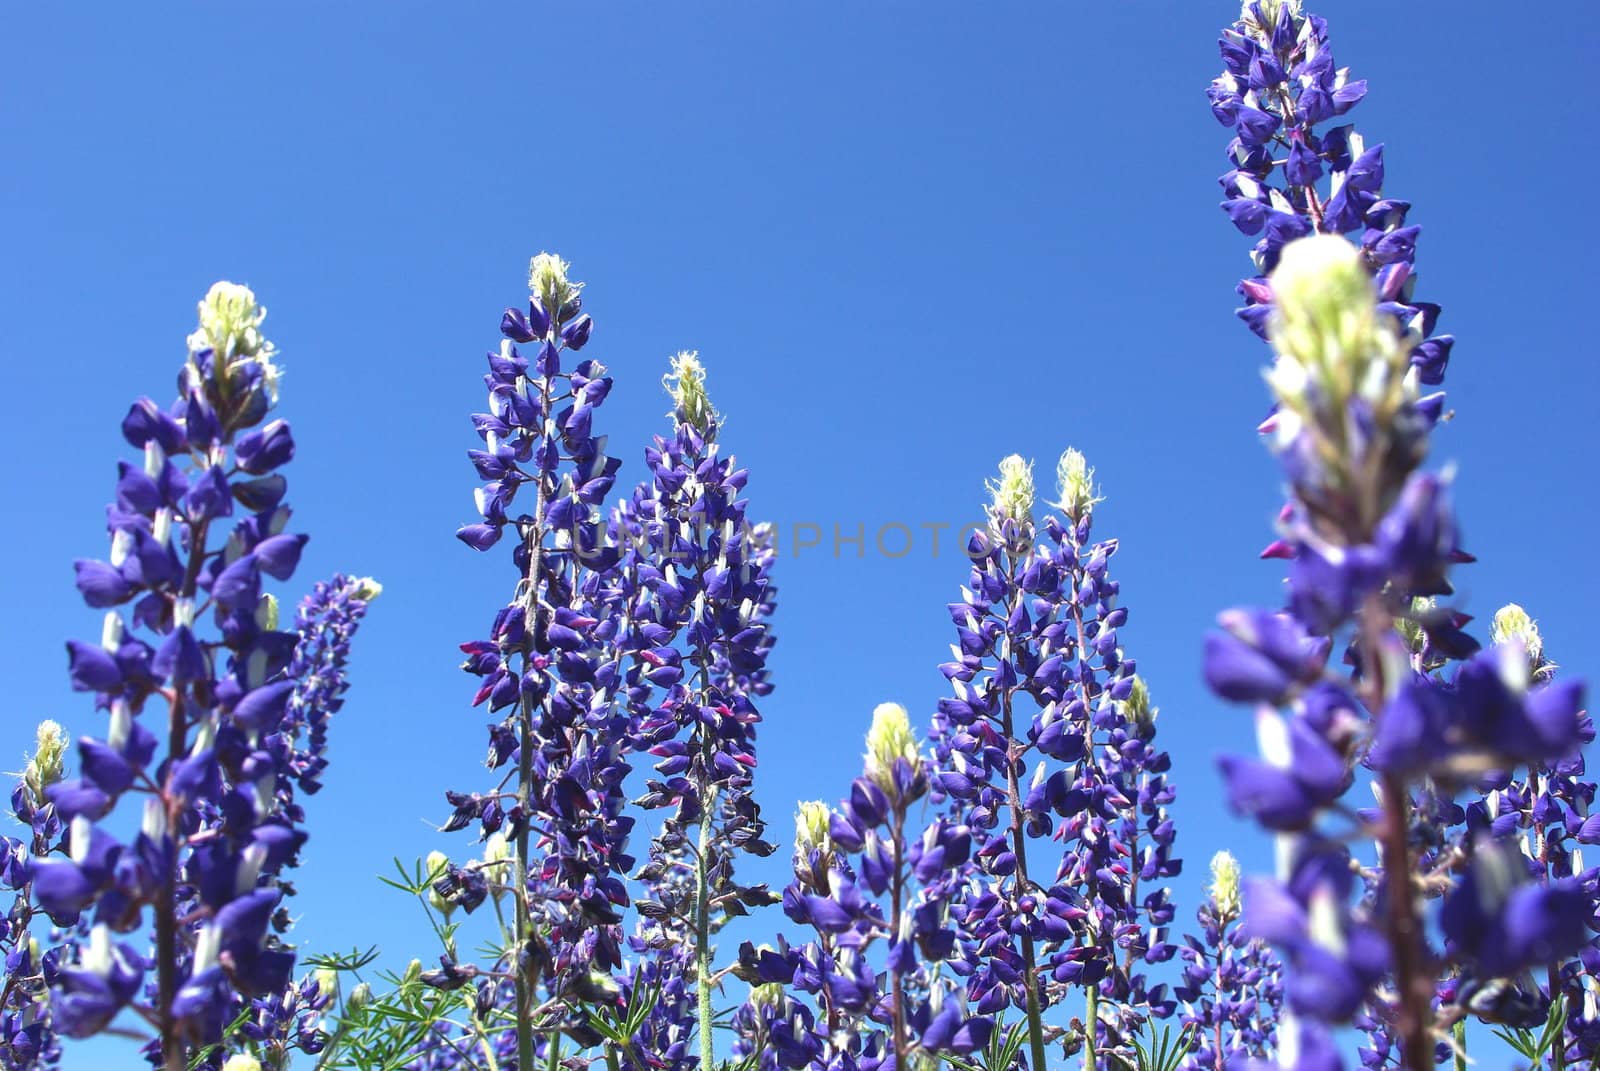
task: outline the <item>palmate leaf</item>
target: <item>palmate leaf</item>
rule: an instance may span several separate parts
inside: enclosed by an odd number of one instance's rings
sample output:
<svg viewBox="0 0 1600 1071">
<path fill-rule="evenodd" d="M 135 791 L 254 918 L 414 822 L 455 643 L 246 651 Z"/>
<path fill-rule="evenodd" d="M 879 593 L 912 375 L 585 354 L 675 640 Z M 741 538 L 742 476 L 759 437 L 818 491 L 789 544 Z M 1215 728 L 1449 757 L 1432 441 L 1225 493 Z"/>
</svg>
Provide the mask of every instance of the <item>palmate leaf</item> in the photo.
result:
<svg viewBox="0 0 1600 1071">
<path fill-rule="evenodd" d="M 1552 1001 L 1546 1023 L 1538 1030 L 1527 1028 L 1502 1029 L 1497 1027 L 1493 1032 L 1520 1055 L 1537 1064 L 1543 1059 L 1562 1038 L 1566 1020 L 1566 1007 L 1564 999 L 1557 999 Z"/>
<path fill-rule="evenodd" d="M 1173 1037 L 1171 1026 L 1164 1026 L 1158 1035 L 1153 1024 L 1148 1024 L 1149 1037 L 1137 1036 L 1132 1039 L 1136 1052 L 1136 1059 L 1130 1062 L 1123 1058 L 1119 1061 L 1129 1071 L 1176 1071 L 1183 1061 L 1195 1048 L 1196 1032 L 1192 1024 L 1186 1025 Z"/>
<path fill-rule="evenodd" d="M 947 1053 L 941 1053 L 939 1057 L 960 1071 L 1009 1071 L 1015 1064 L 1022 1047 L 1028 1039 L 1026 1021 L 1019 1021 L 1007 1029 L 1003 1023 L 997 1024 L 979 1061 Z"/>
</svg>

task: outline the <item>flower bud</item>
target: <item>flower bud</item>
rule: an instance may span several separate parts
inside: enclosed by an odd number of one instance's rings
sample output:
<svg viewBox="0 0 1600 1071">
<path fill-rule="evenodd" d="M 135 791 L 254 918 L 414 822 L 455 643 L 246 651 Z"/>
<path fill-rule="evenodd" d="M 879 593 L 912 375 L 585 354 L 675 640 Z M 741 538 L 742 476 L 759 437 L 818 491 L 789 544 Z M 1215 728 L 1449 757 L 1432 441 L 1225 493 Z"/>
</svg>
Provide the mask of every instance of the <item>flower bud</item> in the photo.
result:
<svg viewBox="0 0 1600 1071">
<path fill-rule="evenodd" d="M 383 585 L 370 577 L 361 577 L 354 581 L 353 593 L 355 597 L 367 602 L 371 602 L 381 595 L 383 591 Z"/>
<path fill-rule="evenodd" d="M 897 760 L 905 760 L 914 770 L 921 764 L 917 742 L 910 726 L 908 714 L 904 707 L 895 703 L 882 703 L 875 707 L 872 724 L 866 739 L 867 746 L 865 770 L 866 776 L 892 797 L 897 794 L 894 771 Z"/>
<path fill-rule="evenodd" d="M 706 375 L 703 364 L 698 360 L 697 351 L 682 351 L 670 360 L 670 371 L 663 379 L 663 386 L 673 400 L 674 409 L 670 415 L 680 424 L 688 424 L 703 432 L 718 417 L 708 400 L 704 387 Z"/>
<path fill-rule="evenodd" d="M 352 988 L 345 1002 L 344 1008 L 345 1014 L 351 1014 L 359 1011 L 366 1006 L 371 1003 L 372 993 L 370 985 L 365 982 L 360 982 Z M 404 981 L 413 981 L 420 977 L 420 961 L 412 960 L 404 977 Z"/>
<path fill-rule="evenodd" d="M 276 404 L 281 373 L 274 361 L 276 347 L 261 334 L 260 327 L 266 314 L 266 309 L 258 304 L 250 287 L 223 281 L 213 284 L 199 305 L 199 327 L 189 336 L 188 345 L 192 353 L 207 348 L 213 349 L 216 373 L 221 375 L 234 360 L 251 359 L 261 368 L 263 385 L 271 401 Z"/>
<path fill-rule="evenodd" d="M 1303 419 L 1344 420 L 1346 403 L 1359 394 L 1375 409 L 1392 409 L 1391 391 L 1406 362 L 1391 326 L 1378 314 L 1376 290 L 1356 246 L 1338 235 L 1316 235 L 1288 243 L 1270 280 L 1276 305 L 1268 329 L 1278 360 L 1266 377 L 1282 406 Z"/>
<path fill-rule="evenodd" d="M 804 801 L 799 804 L 796 815 L 795 845 L 797 854 L 807 856 L 814 851 L 829 853 L 832 848 L 829 832 L 831 815 L 828 806 L 820 801 Z"/>
<path fill-rule="evenodd" d="M 749 1004 L 756 1007 L 780 1007 L 784 998 L 784 988 L 782 984 L 774 982 L 750 986 Z"/>
<path fill-rule="evenodd" d="M 1148 688 L 1142 677 L 1134 676 L 1128 698 L 1122 701 L 1123 713 L 1127 720 L 1144 733 L 1152 729 L 1159 713 L 1159 708 L 1152 706 Z"/>
<path fill-rule="evenodd" d="M 567 273 L 571 265 L 554 254 L 542 252 L 530 260 L 529 277 L 529 288 L 552 317 L 559 317 L 560 310 L 581 290 L 583 284 L 569 281 Z"/>
<path fill-rule="evenodd" d="M 986 482 L 992 497 L 992 503 L 989 510 L 991 524 L 997 529 L 1006 521 L 1020 525 L 1031 525 L 1035 492 L 1031 462 L 1026 461 L 1019 455 L 1013 454 L 1000 461 L 1000 478 Z"/>
<path fill-rule="evenodd" d="M 437 892 L 432 886 L 447 875 L 450 865 L 449 856 L 436 850 L 429 853 L 425 862 L 425 870 L 429 884 L 428 899 L 432 907 L 448 918 L 456 906 Z"/>
<path fill-rule="evenodd" d="M 503 832 L 497 831 L 486 838 L 483 856 L 486 872 L 492 897 L 498 902 L 514 879 L 514 868 L 505 866 L 505 863 L 513 858 L 510 844 Z"/>
<path fill-rule="evenodd" d="M 65 733 L 61 725 L 52 720 L 44 720 L 38 726 L 36 732 L 36 746 L 34 754 L 27 760 L 24 772 L 24 781 L 36 804 L 42 806 L 46 801 L 45 791 L 49 786 L 61 781 L 64 775 L 64 756 L 67 744 Z"/>
<path fill-rule="evenodd" d="M 313 977 L 318 988 L 319 996 L 331 998 L 339 989 L 338 971 L 329 968 L 320 968 L 314 972 Z"/>
<path fill-rule="evenodd" d="M 1215 854 L 1211 862 L 1211 885 L 1209 891 L 1214 911 L 1221 917 L 1232 917 L 1237 915 L 1241 909 L 1240 885 L 1241 869 L 1237 860 L 1228 851 L 1221 851 Z"/>
<path fill-rule="evenodd" d="M 1496 646 L 1519 644 L 1526 654 L 1531 673 L 1537 673 L 1544 664 L 1542 638 L 1536 623 L 1520 605 L 1512 603 L 1503 607 L 1494 614 L 1491 627 L 1491 641 Z"/>
<path fill-rule="evenodd" d="M 229 1057 L 222 1066 L 222 1071 L 261 1071 L 261 1063 L 253 1056 L 246 1053 L 238 1053 Z"/>
<path fill-rule="evenodd" d="M 1075 523 L 1093 511 L 1093 506 L 1104 499 L 1095 494 L 1094 469 L 1088 465 L 1084 454 L 1070 447 L 1058 459 L 1057 474 L 1059 500 L 1053 504 Z"/>
<path fill-rule="evenodd" d="M 278 599 L 272 593 L 263 594 L 256 608 L 255 619 L 258 627 L 265 631 L 277 631 L 280 619 L 280 608 Z"/>
</svg>

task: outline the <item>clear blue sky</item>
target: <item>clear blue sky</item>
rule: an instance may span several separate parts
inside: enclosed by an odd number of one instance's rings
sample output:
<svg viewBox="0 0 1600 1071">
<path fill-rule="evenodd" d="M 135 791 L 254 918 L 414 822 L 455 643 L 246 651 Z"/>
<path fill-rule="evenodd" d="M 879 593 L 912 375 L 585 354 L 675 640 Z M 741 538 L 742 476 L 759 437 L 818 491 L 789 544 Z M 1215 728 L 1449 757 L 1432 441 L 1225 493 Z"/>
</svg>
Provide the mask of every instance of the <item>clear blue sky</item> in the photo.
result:
<svg viewBox="0 0 1600 1071">
<path fill-rule="evenodd" d="M 1253 748 L 1247 717 L 1209 698 L 1198 684 L 1199 638 L 1218 609 L 1274 597 L 1276 567 L 1255 561 L 1278 501 L 1274 468 L 1251 430 L 1264 411 L 1263 349 L 1230 315 L 1247 245 L 1216 207 L 1226 136 L 1201 92 L 1219 68 L 1214 40 L 1233 3 L 872 2 L 845 6 L 790 3 L 21 5 L 8 13 L 0 49 L 0 388 L 10 429 L 0 550 L 7 702 L 0 754 L 17 763 L 39 718 L 98 732 L 98 716 L 67 688 L 62 639 L 99 633 L 72 589 L 71 558 L 101 555 L 123 412 L 137 394 L 168 400 L 197 298 L 218 277 L 254 285 L 287 369 L 281 409 L 300 441 L 289 496 L 311 541 L 294 590 L 335 569 L 374 574 L 388 587 L 360 638 L 351 703 L 336 725 L 328 788 L 313 800 L 297 933 L 311 950 L 380 942 L 397 959 L 428 952 L 417 914 L 373 880 L 392 855 L 469 849 L 467 836 L 437 837 L 445 787 L 481 787 L 484 733 L 455 644 L 484 634 L 512 579 L 507 558 L 470 553 L 452 535 L 472 518 L 469 422 L 502 308 L 523 298 L 527 257 L 548 248 L 571 259 L 598 325 L 590 349 L 618 378 L 600 418 L 630 485 L 667 405 L 657 382 L 672 351 L 699 348 L 759 517 L 869 532 L 867 556 L 812 549 L 780 563 L 781 609 L 757 794 L 784 840 L 795 800 L 844 794 L 872 705 L 895 698 L 924 718 L 943 689 L 936 668 L 952 636 L 944 611 L 967 571 L 948 543 L 935 559 L 922 523 L 973 519 L 997 459 L 1012 451 L 1039 458 L 1042 477 L 1068 443 L 1087 452 L 1108 494 L 1097 532 L 1123 540 L 1116 566 L 1133 619 L 1123 635 L 1162 707 L 1161 736 L 1176 755 L 1185 920 L 1208 857 L 1224 845 L 1264 868 L 1266 843 L 1224 814 L 1210 756 L 1221 746 Z M 1580 671 L 1595 641 L 1594 340 L 1581 325 L 1597 282 L 1592 87 L 1600 28 L 1583 10 L 1546 8 L 1514 25 L 1504 3 L 1405 4 L 1324 0 L 1338 58 L 1373 87 L 1354 117 L 1369 139 L 1388 143 L 1388 192 L 1416 202 L 1423 294 L 1459 338 L 1448 387 L 1461 418 L 1438 436 L 1438 457 L 1456 459 L 1465 538 L 1483 562 L 1460 575 L 1468 609 L 1482 615 L 1515 598 L 1539 618 L 1554 658 Z M 893 521 L 917 530 L 913 553 L 892 561 L 871 550 L 871 533 Z"/>
</svg>

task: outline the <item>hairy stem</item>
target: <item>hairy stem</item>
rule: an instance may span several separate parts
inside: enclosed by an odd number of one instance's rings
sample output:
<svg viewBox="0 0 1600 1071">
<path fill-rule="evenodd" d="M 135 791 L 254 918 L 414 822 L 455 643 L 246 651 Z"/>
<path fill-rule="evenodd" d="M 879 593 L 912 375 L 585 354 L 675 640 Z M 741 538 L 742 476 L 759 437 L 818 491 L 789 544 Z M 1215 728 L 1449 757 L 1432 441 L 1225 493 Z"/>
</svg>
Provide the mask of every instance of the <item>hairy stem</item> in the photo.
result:
<svg viewBox="0 0 1600 1071">
<path fill-rule="evenodd" d="M 712 988 L 712 959 L 710 947 L 710 880 L 708 859 L 711 848 L 713 815 L 716 793 L 714 789 L 702 799 L 702 811 L 699 829 L 696 871 L 696 978 L 700 1071 L 711 1071 L 714 1065 Z"/>
<path fill-rule="evenodd" d="M 534 781 L 533 758 L 533 726 L 537 711 L 532 696 L 523 690 L 519 704 L 519 752 L 517 798 L 521 816 L 515 839 L 515 939 L 512 963 L 516 992 L 517 1071 L 535 1071 L 536 1049 L 532 1020 L 536 988 L 524 960 L 532 929 L 528 889 L 532 789 Z M 540 470 L 532 522 L 526 537 L 528 561 L 522 594 L 526 640 L 523 661 L 524 674 L 532 668 L 534 636 L 536 632 L 544 534 L 544 515 L 548 497 L 547 474 Z M 549 411 L 548 379 L 539 380 L 541 414 Z M 510 341 L 502 343 L 502 354 L 509 356 Z M 552 337 L 559 339 L 552 325 Z"/>
<path fill-rule="evenodd" d="M 1085 1071 L 1096 1071 L 1098 1064 L 1097 1051 L 1098 1029 L 1098 983 L 1086 986 L 1086 1011 L 1084 1028 L 1085 1056 L 1084 1063 Z"/>
<path fill-rule="evenodd" d="M 1025 932 L 1020 937 L 1023 962 L 1027 1020 L 1033 1071 L 1043 1071 L 1046 1066 L 1035 949 L 1032 935 Z M 1007 795 L 1014 855 L 1016 859 L 1016 887 L 1021 897 L 1030 887 L 1026 858 L 1026 840 L 1022 818 L 1022 807 L 1018 774 L 1022 755 L 1008 755 L 1007 770 Z M 1012 714 L 1011 693 L 1008 689 L 1003 696 L 1003 731 L 1008 742 L 1016 740 Z"/>
</svg>

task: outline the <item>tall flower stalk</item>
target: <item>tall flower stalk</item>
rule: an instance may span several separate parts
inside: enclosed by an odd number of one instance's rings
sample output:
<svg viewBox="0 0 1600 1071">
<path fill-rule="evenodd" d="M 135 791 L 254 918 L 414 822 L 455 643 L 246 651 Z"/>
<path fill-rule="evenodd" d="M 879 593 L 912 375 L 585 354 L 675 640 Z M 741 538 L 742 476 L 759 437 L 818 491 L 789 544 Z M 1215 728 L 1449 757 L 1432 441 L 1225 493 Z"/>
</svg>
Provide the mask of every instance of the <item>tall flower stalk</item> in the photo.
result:
<svg viewBox="0 0 1600 1071">
<path fill-rule="evenodd" d="M 1235 806 L 1282 835 L 1282 885 L 1261 885 L 1252 923 L 1284 947 L 1290 961 L 1289 1004 L 1299 1017 L 1283 1030 L 1286 1063 L 1321 1067 L 1334 1060 L 1324 1025 L 1349 1020 L 1364 1005 L 1392 1007 L 1403 1063 L 1416 1070 L 1430 1065 L 1435 1039 L 1432 1002 L 1441 964 L 1424 935 L 1420 899 L 1445 894 L 1441 918 L 1453 960 L 1475 960 L 1481 951 L 1455 941 L 1467 927 L 1549 913 L 1547 922 L 1488 955 L 1496 970 L 1511 970 L 1537 946 L 1575 941 L 1571 886 L 1523 887 L 1504 865 L 1504 847 L 1474 842 L 1436 882 L 1418 882 L 1417 834 L 1437 819 L 1414 806 L 1417 798 L 1446 799 L 1480 768 L 1559 758 L 1577 745 L 1581 687 L 1539 687 L 1511 645 L 1480 654 L 1462 616 L 1431 601 L 1450 594 L 1449 567 L 1469 558 L 1458 549 L 1447 478 L 1420 472 L 1430 431 L 1443 412 L 1443 395 L 1420 390 L 1441 383 L 1454 339 L 1432 334 L 1440 309 L 1412 298 L 1417 227 L 1405 223 L 1410 204 L 1384 197 L 1382 146 L 1368 147 L 1349 125 L 1320 128 L 1358 103 L 1367 87 L 1334 65 L 1324 19 L 1304 13 L 1298 0 L 1248 1 L 1220 44 L 1226 70 L 1209 89 L 1214 116 L 1233 129 L 1223 207 L 1243 232 L 1263 235 L 1252 254 L 1260 274 L 1239 284 L 1248 304 L 1239 313 L 1277 352 L 1269 380 L 1279 408 L 1263 427 L 1282 463 L 1291 497 L 1267 556 L 1290 561 L 1287 612 L 1230 611 L 1207 645 L 1207 679 L 1223 698 L 1256 704 L 1264 761 L 1230 758 L 1223 762 Z M 1371 778 L 1380 807 L 1354 816 L 1355 831 L 1323 830 L 1318 817 L 1342 809 L 1341 798 L 1359 776 Z M 1380 868 L 1368 873 L 1373 896 L 1352 910 L 1348 839 L 1377 838 Z M 1440 656 L 1425 668 L 1409 660 L 1408 632 Z M 1328 655 L 1342 642 L 1355 672 L 1345 680 L 1328 667 Z"/>
<path fill-rule="evenodd" d="M 286 533 L 285 478 L 276 471 L 295 454 L 288 424 L 268 417 L 277 400 L 276 350 L 259 331 L 265 314 L 247 288 L 220 282 L 207 293 L 170 409 L 141 398 L 122 423 L 124 438 L 143 453 L 142 464 L 122 463 L 109 516 L 109 558 L 76 562 L 78 588 L 88 606 L 106 611 L 100 642 L 67 644 L 73 688 L 94 694 L 109 723 L 104 735 L 79 738 L 77 777 L 45 776 L 37 754 L 16 810 L 36 827 L 25 875 L 34 904 L 63 930 L 63 943 L 43 954 L 51 1029 L 74 1039 L 113 1029 L 126 1008 L 154 1032 L 146 1051 L 155 1064 L 179 1071 L 202 1049 L 219 1054 L 224 1030 L 245 1000 L 270 1000 L 290 989 L 295 953 L 284 943 L 283 870 L 294 865 L 305 836 L 295 795 L 296 724 L 326 719 L 330 697 L 313 682 L 301 632 L 278 629 L 276 600 L 262 590 L 265 578 L 288 580 L 307 537 Z M 142 802 L 142 822 L 129 840 L 110 833 L 110 817 L 129 796 Z M 137 933 L 149 926 L 149 953 L 111 935 Z M 145 722 L 152 707 L 166 716 L 154 730 Z"/>
<path fill-rule="evenodd" d="M 547 253 L 531 260 L 527 309 L 511 308 L 502 316 L 503 345 L 488 357 L 489 410 L 471 418 L 485 446 L 468 454 L 484 483 L 475 494 L 481 521 L 462 527 L 457 536 L 475 550 L 489 550 L 509 526 L 515 536 L 512 559 L 518 578 L 511 601 L 496 617 L 490 640 L 464 644 L 467 670 L 482 679 L 475 701 L 506 715 L 490 729 L 489 766 L 508 771 L 491 793 L 449 793 L 454 813 L 446 829 L 459 829 L 477 821 L 485 837 L 503 829 L 513 848 L 508 886 L 514 902 L 513 944 L 503 958 L 516 992 L 515 1023 L 518 1071 L 533 1071 L 537 1031 L 581 1004 L 592 971 L 609 972 L 621 965 L 620 909 L 629 901 L 622 878 L 634 864 L 625 847 L 631 820 L 621 815 L 627 720 L 612 708 L 617 675 L 604 643 L 614 629 L 600 579 L 616 560 L 599 507 L 612 486 L 619 461 L 606 455 L 604 438 L 593 434 L 593 416 L 612 386 L 603 365 L 589 359 L 564 367 L 589 339 L 593 320 L 581 311 L 581 284 L 569 280 L 567 263 Z M 441 977 L 450 985 L 469 974 L 446 961 Z M 540 1009 L 537 996 L 542 982 L 550 991 L 550 1009 Z M 518 345 L 534 346 L 534 356 L 523 356 Z"/>
<path fill-rule="evenodd" d="M 706 370 L 694 353 L 679 353 L 664 381 L 672 402 L 673 435 L 656 439 L 645 455 L 652 477 L 615 511 L 614 530 L 625 551 L 617 579 L 626 605 L 621 647 L 632 659 L 624 680 L 635 745 L 659 760 L 639 804 L 646 809 L 673 808 L 651 846 L 650 859 L 641 876 L 653 884 L 656 895 L 639 906 L 658 924 L 672 928 L 692 944 L 699 1061 L 703 1069 L 714 1065 L 712 994 L 716 979 L 711 940 L 724 919 L 776 901 L 763 885 L 741 885 L 733 879 L 735 852 L 769 856 L 776 848 L 764 839 L 764 824 L 752 793 L 756 728 L 761 718 L 755 700 L 770 691 L 764 664 L 773 643 L 768 621 L 776 604 L 770 572 L 776 556 L 764 529 L 749 523 L 742 495 L 748 476 L 719 446 L 722 418 L 706 396 Z M 671 876 L 687 866 L 689 881 L 673 882 Z"/>
<path fill-rule="evenodd" d="M 1193 1033 L 1193 1045 L 1182 1065 L 1184 1071 L 1226 1071 L 1248 1058 L 1266 1058 L 1275 1051 L 1276 1016 L 1281 997 L 1280 964 L 1264 942 L 1248 937 L 1242 924 L 1241 875 L 1238 862 L 1229 852 L 1220 852 L 1213 858 L 1207 899 L 1197 911 L 1200 935 L 1185 937 L 1183 979 L 1176 992 L 1185 1005 L 1183 1022 Z"/>
<path fill-rule="evenodd" d="M 941 667 L 956 694 L 940 702 L 933 729 L 937 764 L 932 784 L 957 821 L 973 830 L 977 873 L 962 901 L 964 933 L 976 951 L 967 993 L 980 1013 L 993 1013 L 1013 1002 L 1025 1011 L 1031 1067 L 1044 1067 L 1048 1027 L 1043 1012 L 1075 987 L 1084 989 L 1085 1017 L 1068 1051 L 1084 1051 L 1086 1067 L 1097 1067 L 1101 1052 L 1122 1051 L 1122 1031 L 1110 1024 L 1169 1014 L 1174 1007 L 1161 986 L 1147 987 L 1140 963 L 1169 960 L 1175 951 L 1163 937 L 1173 911 L 1162 886 L 1138 887 L 1178 873 L 1180 863 L 1170 855 L 1174 828 L 1165 811 L 1173 796 L 1164 774 L 1170 761 L 1153 745 L 1154 711 L 1118 636 L 1129 616 L 1108 567 L 1118 543 L 1092 540 L 1092 516 L 1099 497 L 1084 455 L 1068 449 L 1057 468 L 1059 499 L 1042 527 L 1047 541 L 1036 546 L 1032 467 L 1018 456 L 1006 459 L 994 484 L 986 530 L 975 534 L 967 550 L 974 566 L 962 601 L 949 607 L 959 638 L 954 660 Z M 1054 880 L 1046 884 L 1044 841 L 1052 838 L 1072 845 L 1066 853 L 1053 852 Z M 1118 1003 L 1102 1015 L 1101 993 Z"/>
</svg>

